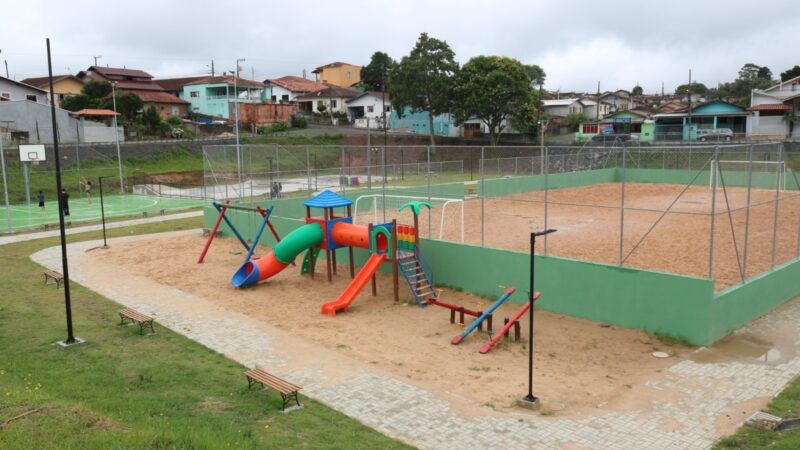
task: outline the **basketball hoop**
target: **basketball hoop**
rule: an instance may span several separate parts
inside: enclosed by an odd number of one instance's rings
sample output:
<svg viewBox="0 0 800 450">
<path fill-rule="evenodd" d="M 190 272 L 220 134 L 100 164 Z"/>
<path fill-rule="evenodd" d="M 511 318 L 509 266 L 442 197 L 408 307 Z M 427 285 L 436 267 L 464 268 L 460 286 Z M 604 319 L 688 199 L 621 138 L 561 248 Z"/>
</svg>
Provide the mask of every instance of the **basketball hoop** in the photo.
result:
<svg viewBox="0 0 800 450">
<path fill-rule="evenodd" d="M 40 159 L 39 161 L 39 156 L 37 152 L 29 152 L 28 155 L 28 160 L 32 162 L 32 165 L 37 166 L 39 165 Z"/>
</svg>

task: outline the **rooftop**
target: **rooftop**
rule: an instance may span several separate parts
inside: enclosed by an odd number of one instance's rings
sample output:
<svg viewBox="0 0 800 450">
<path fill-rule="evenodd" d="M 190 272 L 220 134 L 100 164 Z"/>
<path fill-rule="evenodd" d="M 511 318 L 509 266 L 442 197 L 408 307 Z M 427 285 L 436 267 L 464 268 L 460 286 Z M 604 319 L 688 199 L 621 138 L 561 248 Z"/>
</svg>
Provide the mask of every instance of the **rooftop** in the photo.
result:
<svg viewBox="0 0 800 450">
<path fill-rule="evenodd" d="M 565 99 L 559 99 L 543 100 L 544 107 L 551 106 L 568 106 L 576 102 L 581 101 L 577 98 L 569 98 Z"/>
<path fill-rule="evenodd" d="M 329 190 L 326 190 L 318 195 L 308 200 L 304 204 L 303 206 L 319 208 L 331 208 L 348 206 L 352 204 L 352 201 L 344 197 Z"/>
<path fill-rule="evenodd" d="M 90 66 L 85 72 L 94 71 L 105 77 L 113 78 L 115 77 L 138 78 L 143 78 L 151 80 L 153 77 L 148 73 L 141 70 L 134 69 L 120 68 L 97 66 Z"/>
<path fill-rule="evenodd" d="M 258 81 L 246 79 L 239 77 L 237 78 L 230 75 L 207 77 L 191 82 L 185 84 L 188 85 L 215 84 L 226 84 L 233 87 L 235 85 L 243 87 L 264 88 L 264 83 Z"/>
<path fill-rule="evenodd" d="M 24 79 L 20 82 L 34 87 L 45 88 L 49 87 L 49 77 L 45 76 L 43 77 L 33 77 Z M 66 79 L 73 78 L 80 81 L 78 78 L 70 74 L 64 75 L 54 75 L 53 78 L 54 83 Z"/>
<path fill-rule="evenodd" d="M 166 92 L 160 91 L 130 91 L 139 96 L 144 103 L 155 103 L 178 104 L 188 104 L 190 103 Z"/>
<path fill-rule="evenodd" d="M 367 96 L 373 96 L 380 99 L 384 99 L 388 102 L 390 99 L 389 94 L 375 91 L 366 91 L 346 101 L 348 103 Z"/>
<path fill-rule="evenodd" d="M 119 116 L 120 114 L 108 109 L 84 109 L 71 113 L 71 115 L 79 117 L 108 117 Z"/>
<path fill-rule="evenodd" d="M 331 86 L 320 90 L 302 95 L 296 98 L 296 100 L 305 100 L 323 98 L 352 98 L 360 95 L 362 92 L 352 89 L 335 86 Z"/>
<path fill-rule="evenodd" d="M 327 84 L 317 82 L 296 76 L 285 76 L 280 78 L 263 80 L 265 85 L 276 85 L 284 88 L 290 91 L 298 93 L 304 93 L 317 91 L 326 88 Z"/>
<path fill-rule="evenodd" d="M 338 61 L 336 62 L 330 63 L 316 68 L 312 73 L 319 73 L 324 69 L 330 68 L 334 68 L 346 65 L 357 67 L 359 66 L 343 62 Z"/>
<path fill-rule="evenodd" d="M 47 93 L 48 92 L 35 86 L 30 85 L 26 83 L 18 81 L 8 78 L 0 76 L 0 81 L 4 81 L 25 87 L 34 90 L 39 91 L 43 93 Z"/>
<path fill-rule="evenodd" d="M 170 91 L 175 91 L 182 90 L 183 86 L 192 82 L 204 79 L 209 77 L 206 74 L 201 76 L 182 77 L 174 78 L 169 78 L 157 79 L 153 80 L 156 84 L 160 85 L 164 89 Z"/>
<path fill-rule="evenodd" d="M 760 105 L 752 106 L 745 109 L 748 111 L 759 111 L 792 110 L 792 107 L 790 105 L 782 104 L 762 104 Z"/>
</svg>

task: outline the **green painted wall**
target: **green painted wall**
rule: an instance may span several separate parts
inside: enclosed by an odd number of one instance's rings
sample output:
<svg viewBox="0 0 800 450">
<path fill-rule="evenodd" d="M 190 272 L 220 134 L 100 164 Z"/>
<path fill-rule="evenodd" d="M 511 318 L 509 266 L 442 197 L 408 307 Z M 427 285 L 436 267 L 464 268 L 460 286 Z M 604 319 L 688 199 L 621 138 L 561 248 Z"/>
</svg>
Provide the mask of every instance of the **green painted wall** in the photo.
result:
<svg viewBox="0 0 800 450">
<path fill-rule="evenodd" d="M 528 192 L 540 191 L 544 189 L 544 175 L 534 175 L 530 176 L 507 178 L 487 179 L 482 183 L 484 195 L 488 197 Z M 558 173 L 548 175 L 548 186 L 553 189 L 558 188 L 585 186 L 616 181 L 616 168 L 610 168 L 576 172 Z"/>
<path fill-rule="evenodd" d="M 693 185 L 704 186 L 709 186 L 711 172 L 710 168 L 690 170 L 668 169 L 651 169 L 625 168 L 625 180 L 629 182 L 679 184 L 685 185 L 690 182 L 698 175 Z M 723 167 L 722 179 L 718 179 L 718 185 L 721 186 L 722 181 L 728 186 L 743 187 L 747 186 L 748 177 L 746 171 L 732 170 L 727 170 Z M 754 171 L 752 175 L 753 187 L 763 189 L 774 189 L 776 184 L 776 176 L 775 172 Z M 787 175 L 786 190 L 798 190 L 791 175 Z M 617 169 L 617 181 L 621 180 L 622 169 Z"/>
</svg>

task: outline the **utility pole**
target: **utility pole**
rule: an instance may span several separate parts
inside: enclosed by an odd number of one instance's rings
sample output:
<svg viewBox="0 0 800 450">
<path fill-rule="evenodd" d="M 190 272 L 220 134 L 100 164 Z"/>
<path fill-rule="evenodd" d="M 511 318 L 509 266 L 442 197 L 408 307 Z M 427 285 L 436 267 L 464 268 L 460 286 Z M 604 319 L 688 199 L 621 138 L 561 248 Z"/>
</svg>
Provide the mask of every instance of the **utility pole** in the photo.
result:
<svg viewBox="0 0 800 450">
<path fill-rule="evenodd" d="M 6 78 L 10 78 L 8 66 L 7 60 L 4 59 L 4 63 L 5 67 Z"/>
<path fill-rule="evenodd" d="M 97 66 L 98 62 L 98 59 L 102 58 L 102 55 L 95 55 L 97 56 L 93 56 L 94 62 L 94 66 Z"/>
<path fill-rule="evenodd" d="M 596 99 L 597 103 L 596 108 L 596 120 L 598 123 L 598 127 L 599 125 L 599 121 L 600 101 L 600 81 L 598 81 L 597 88 L 597 95 Z"/>
<path fill-rule="evenodd" d="M 214 61 L 212 58 L 211 63 L 211 76 L 213 77 L 215 76 L 215 72 Z"/>
<path fill-rule="evenodd" d="M 688 106 L 688 129 L 687 138 L 691 143 L 692 121 L 692 101 L 691 97 L 692 91 L 692 80 L 691 69 L 689 69 L 689 81 L 687 90 Z"/>
<path fill-rule="evenodd" d="M 236 69 L 234 79 L 234 92 L 235 126 L 236 141 L 237 161 L 237 167 L 240 198 L 242 194 L 242 176 L 241 172 L 242 160 L 240 143 L 239 124 L 239 113 L 238 90 L 238 80 L 240 68 L 239 63 L 245 61 L 245 58 L 236 59 Z"/>
</svg>

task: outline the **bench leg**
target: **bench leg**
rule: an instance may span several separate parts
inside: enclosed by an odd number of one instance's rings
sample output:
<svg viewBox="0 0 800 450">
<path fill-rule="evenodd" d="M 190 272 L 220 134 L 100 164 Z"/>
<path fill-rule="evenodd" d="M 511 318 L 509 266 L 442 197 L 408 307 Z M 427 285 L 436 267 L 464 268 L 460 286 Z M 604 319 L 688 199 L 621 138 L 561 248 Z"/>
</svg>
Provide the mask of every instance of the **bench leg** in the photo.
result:
<svg viewBox="0 0 800 450">
<path fill-rule="evenodd" d="M 120 313 L 119 315 L 121 320 L 120 322 L 120 326 L 126 325 L 125 324 L 125 316 L 124 316 Z"/>
<path fill-rule="evenodd" d="M 287 394 L 280 393 L 282 394 L 280 394 L 282 398 L 283 403 L 282 404 L 282 411 L 285 412 L 286 407 L 288 403 L 293 399 L 298 407 L 302 406 L 299 404 L 298 393 L 297 391 Z"/>
</svg>

